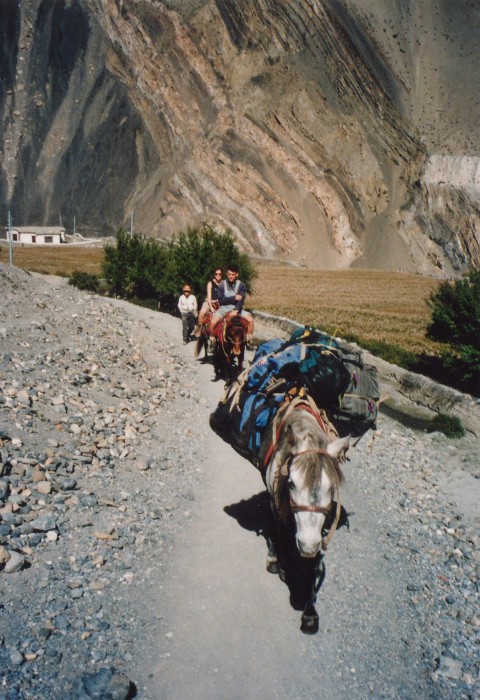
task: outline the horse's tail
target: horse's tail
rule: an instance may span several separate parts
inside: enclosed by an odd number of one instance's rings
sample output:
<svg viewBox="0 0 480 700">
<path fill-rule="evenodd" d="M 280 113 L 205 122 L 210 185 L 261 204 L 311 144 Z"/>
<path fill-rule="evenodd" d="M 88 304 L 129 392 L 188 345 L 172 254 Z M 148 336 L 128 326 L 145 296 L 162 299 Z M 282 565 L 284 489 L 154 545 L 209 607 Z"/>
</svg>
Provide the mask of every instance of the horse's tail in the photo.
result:
<svg viewBox="0 0 480 700">
<path fill-rule="evenodd" d="M 201 333 L 196 341 L 194 351 L 194 357 L 197 359 L 203 346 L 204 340 Z"/>
</svg>

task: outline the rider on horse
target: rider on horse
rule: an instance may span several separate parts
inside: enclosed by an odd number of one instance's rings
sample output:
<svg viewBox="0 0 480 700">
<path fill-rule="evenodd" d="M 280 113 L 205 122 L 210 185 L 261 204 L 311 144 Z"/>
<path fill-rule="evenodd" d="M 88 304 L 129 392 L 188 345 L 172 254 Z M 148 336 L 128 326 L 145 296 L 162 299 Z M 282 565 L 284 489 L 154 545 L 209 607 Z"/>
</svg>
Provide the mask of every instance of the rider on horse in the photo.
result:
<svg viewBox="0 0 480 700">
<path fill-rule="evenodd" d="M 213 277 L 207 284 L 207 297 L 203 303 L 198 316 L 198 321 L 194 333 L 196 337 L 200 336 L 202 325 L 208 322 L 207 319 L 208 313 L 213 314 L 216 309 L 218 309 L 218 288 L 222 279 L 222 269 L 218 266 L 214 271 Z"/>
<path fill-rule="evenodd" d="M 239 269 L 237 265 L 232 263 L 227 268 L 227 279 L 219 283 L 218 290 L 218 299 L 219 307 L 213 314 L 210 323 L 210 331 L 211 335 L 215 335 L 215 331 L 218 324 L 227 314 L 234 316 L 238 314 L 247 320 L 248 326 L 247 337 L 251 337 L 253 330 L 253 316 L 242 308 L 245 300 L 246 290 L 245 284 L 238 279 Z"/>
</svg>

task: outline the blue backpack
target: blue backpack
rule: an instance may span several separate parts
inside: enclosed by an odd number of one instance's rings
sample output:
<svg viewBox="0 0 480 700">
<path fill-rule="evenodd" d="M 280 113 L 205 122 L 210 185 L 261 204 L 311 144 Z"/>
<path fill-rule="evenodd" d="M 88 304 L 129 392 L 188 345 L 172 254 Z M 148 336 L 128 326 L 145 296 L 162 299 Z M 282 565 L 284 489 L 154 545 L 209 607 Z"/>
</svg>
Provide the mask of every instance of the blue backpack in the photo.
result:
<svg viewBox="0 0 480 700">
<path fill-rule="evenodd" d="M 240 454 L 248 459 L 255 465 L 259 464 L 262 445 L 269 434 L 268 429 L 289 390 L 304 387 L 320 408 L 324 408 L 341 436 L 348 434 L 361 436 L 370 428 L 375 429 L 379 391 L 375 368 L 363 364 L 360 353 L 343 348 L 330 336 L 315 329 L 304 327 L 295 332 L 287 342 L 278 338 L 267 341 L 258 347 L 252 363 L 240 381 L 231 386 L 232 396 L 238 393 L 235 404 L 229 395 L 210 416 L 210 426 Z"/>
<path fill-rule="evenodd" d="M 318 396 L 318 391 L 312 391 L 317 383 L 322 385 L 321 405 L 338 406 L 338 395 L 345 390 L 350 377 L 339 360 L 335 351 L 338 345 L 332 337 L 310 328 L 303 328 L 295 332 L 287 342 L 277 338 L 267 341 L 258 347 L 244 383 L 242 390 L 245 400 L 243 404 L 239 430 L 245 436 L 247 448 L 257 457 L 267 427 L 274 417 L 289 390 L 293 387 L 305 386 L 316 401 Z"/>
</svg>

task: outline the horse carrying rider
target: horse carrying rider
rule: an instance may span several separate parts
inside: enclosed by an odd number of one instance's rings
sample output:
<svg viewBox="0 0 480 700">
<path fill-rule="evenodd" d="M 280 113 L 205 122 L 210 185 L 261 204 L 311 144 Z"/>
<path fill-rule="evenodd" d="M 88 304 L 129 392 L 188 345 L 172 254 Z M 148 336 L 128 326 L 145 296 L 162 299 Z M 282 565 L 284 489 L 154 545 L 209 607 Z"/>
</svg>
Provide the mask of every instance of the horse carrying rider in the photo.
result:
<svg viewBox="0 0 480 700">
<path fill-rule="evenodd" d="M 218 287 L 218 298 L 219 308 L 214 311 L 210 323 L 210 332 L 213 336 L 217 325 L 229 312 L 233 316 L 238 314 L 248 322 L 247 338 L 251 338 L 253 331 L 253 318 L 251 314 L 243 309 L 246 293 L 246 285 L 238 279 L 239 269 L 237 265 L 233 263 L 227 266 L 226 280 L 221 281 Z"/>
<path fill-rule="evenodd" d="M 207 297 L 203 303 L 198 316 L 198 321 L 194 333 L 196 337 L 200 337 L 201 327 L 205 322 L 208 312 L 214 313 L 219 306 L 218 299 L 218 288 L 222 280 L 222 269 L 218 266 L 214 271 L 213 277 L 207 284 Z"/>
</svg>

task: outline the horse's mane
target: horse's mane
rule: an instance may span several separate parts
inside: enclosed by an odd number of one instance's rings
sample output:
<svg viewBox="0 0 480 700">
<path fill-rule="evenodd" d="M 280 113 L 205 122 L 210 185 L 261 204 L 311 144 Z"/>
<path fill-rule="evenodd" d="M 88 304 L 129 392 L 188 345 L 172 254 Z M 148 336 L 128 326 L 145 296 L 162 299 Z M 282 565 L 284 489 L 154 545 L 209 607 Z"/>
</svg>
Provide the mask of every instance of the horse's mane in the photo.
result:
<svg viewBox="0 0 480 700">
<path fill-rule="evenodd" d="M 300 455 L 296 458 L 296 468 L 302 476 L 306 487 L 311 491 L 319 482 L 324 471 L 331 482 L 332 498 L 343 482 L 344 478 L 338 459 L 322 452 L 308 452 Z M 278 465 L 286 464 L 296 452 L 296 448 L 289 444 L 287 438 L 287 430 L 289 425 L 293 432 L 300 429 L 305 433 L 305 411 L 295 411 L 285 422 L 279 438 L 279 445 L 277 451 Z M 288 473 L 282 475 L 281 470 L 278 475 L 277 492 L 277 507 L 279 519 L 286 523 L 290 510 L 290 494 L 288 484 Z M 306 434 L 309 440 L 309 449 L 325 449 L 328 441 L 318 424 L 317 429 L 313 429 L 314 424 L 309 420 Z"/>
<path fill-rule="evenodd" d="M 309 489 L 313 488 L 320 478 L 322 471 L 325 471 L 332 484 L 332 488 L 336 491 L 344 479 L 343 473 L 339 465 L 339 460 L 328 454 L 308 453 L 298 458 L 301 460 L 298 469 L 304 478 L 305 484 Z"/>
<path fill-rule="evenodd" d="M 215 335 L 220 342 L 225 342 L 227 339 L 229 330 L 234 330 L 238 332 L 242 332 L 246 337 L 248 323 L 245 318 L 239 315 L 231 316 L 228 313 L 222 320 L 222 322 L 217 324 L 215 331 Z"/>
<path fill-rule="evenodd" d="M 239 315 L 233 316 L 227 315 L 225 323 L 227 328 L 228 327 L 240 329 L 246 332 L 248 325 L 247 320 L 243 317 Z"/>
</svg>

